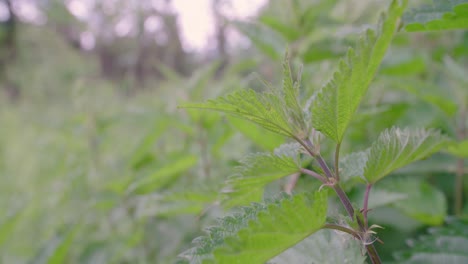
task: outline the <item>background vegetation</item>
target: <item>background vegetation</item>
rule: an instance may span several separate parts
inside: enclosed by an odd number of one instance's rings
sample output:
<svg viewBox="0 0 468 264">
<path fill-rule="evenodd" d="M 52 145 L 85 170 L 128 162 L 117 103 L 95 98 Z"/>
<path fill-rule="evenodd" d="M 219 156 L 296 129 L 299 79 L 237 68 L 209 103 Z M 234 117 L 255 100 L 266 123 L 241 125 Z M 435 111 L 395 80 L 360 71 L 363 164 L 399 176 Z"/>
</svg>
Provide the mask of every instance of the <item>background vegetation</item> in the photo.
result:
<svg viewBox="0 0 468 264">
<path fill-rule="evenodd" d="M 251 21 L 230 21 L 220 7 L 230 1 L 213 0 L 213 12 L 216 17 L 215 34 L 210 41 L 210 49 L 196 52 L 185 50 L 177 24 L 177 16 L 166 7 L 171 1 L 150 5 L 148 0 L 132 6 L 116 1 L 122 8 L 108 11 L 104 5 L 95 4 L 93 10 L 101 23 L 94 29 L 95 45 L 88 49 L 82 36 L 94 26 L 71 15 L 65 1 L 36 1 L 44 20 L 30 20 L 20 12 L 20 0 L 3 0 L 2 4 L 10 15 L 0 26 L 0 263 L 174 263 L 179 254 L 192 248 L 191 241 L 228 212 L 220 206 L 224 182 L 247 153 L 273 150 L 286 139 L 244 121 L 211 112 L 178 110 L 176 105 L 189 101 L 202 101 L 242 88 L 264 89 L 264 81 L 276 85 L 281 82 L 281 59 L 288 48 L 295 72 L 303 65 L 301 83 L 311 94 L 330 79 L 340 57 L 356 42 L 360 32 L 376 23 L 379 14 L 387 5 L 386 1 L 335 0 L 331 1 L 290 1 L 270 0 Z M 385 129 L 393 125 L 415 127 L 437 128 L 455 141 L 444 151 L 399 171 L 373 190 L 370 219 L 385 227 L 378 234 L 385 244 L 377 246 L 384 262 L 422 261 L 450 255 L 455 264 L 468 260 L 467 250 L 468 182 L 462 180 L 467 170 L 468 42 L 466 0 L 428 3 L 412 1 L 403 18 L 403 23 L 345 138 L 342 153 L 364 149 Z M 306 241 L 310 246 L 298 245 L 295 252 L 286 252 L 275 259 L 274 263 L 301 263 L 312 254 L 321 263 L 340 263 L 345 260 L 331 260 L 324 250 L 310 251 L 318 242 Z M 125 12 L 133 12 L 137 20 L 131 34 L 120 36 L 111 30 Z M 291 177 L 267 185 L 264 198 L 274 198 L 282 191 L 291 192 Z M 231 33 L 235 28 L 252 43 L 246 48 L 229 45 Z M 155 32 L 144 31 L 144 22 L 149 16 L 159 17 L 162 26 Z M 301 175 L 298 179 L 302 190 L 318 188 L 321 184 Z M 355 203 L 362 200 L 363 188 L 350 186 L 346 189 Z M 346 247 L 352 261 L 360 257 L 358 246 Z M 324 142 L 325 159 L 332 160 L 333 151 Z M 331 243 L 339 243 L 335 237 L 323 232 L 323 239 Z M 327 210 L 343 210 L 337 203 Z"/>
</svg>

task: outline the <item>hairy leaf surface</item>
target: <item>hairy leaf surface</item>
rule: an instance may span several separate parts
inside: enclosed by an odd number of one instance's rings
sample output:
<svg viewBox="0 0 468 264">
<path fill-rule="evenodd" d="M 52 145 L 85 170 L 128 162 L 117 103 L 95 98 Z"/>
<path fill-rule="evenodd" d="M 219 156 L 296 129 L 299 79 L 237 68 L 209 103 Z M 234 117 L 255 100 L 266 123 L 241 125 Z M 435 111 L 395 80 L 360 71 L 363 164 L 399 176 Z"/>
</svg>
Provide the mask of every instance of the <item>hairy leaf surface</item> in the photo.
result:
<svg viewBox="0 0 468 264">
<path fill-rule="evenodd" d="M 327 229 L 323 229 L 310 236 L 293 247 L 287 250 L 271 260 L 267 264 L 280 264 L 303 263 L 311 263 L 330 264 L 343 263 L 356 264 L 365 263 L 366 256 L 361 253 L 361 244 L 348 234 Z"/>
<path fill-rule="evenodd" d="M 464 29 L 468 29 L 468 0 L 433 0 L 433 5 L 425 5 L 418 8 L 410 10 L 404 14 L 403 19 L 406 25 L 405 27 L 406 31 L 428 31 L 443 30 Z"/>
<path fill-rule="evenodd" d="M 356 184 L 364 181 L 363 177 L 364 173 L 364 168 L 368 158 L 368 151 L 362 151 L 358 152 L 351 153 L 345 156 L 341 159 L 339 164 L 340 174 L 340 179 L 344 185 L 345 188 L 350 188 Z"/>
<path fill-rule="evenodd" d="M 227 182 L 227 188 L 223 191 L 228 194 L 228 198 L 224 203 L 225 207 L 230 207 L 240 205 L 246 205 L 252 202 L 260 202 L 263 196 L 263 190 L 266 184 L 299 171 L 300 167 L 298 159 L 288 155 L 280 154 L 261 153 L 249 155 L 241 162 L 241 166 L 237 169 L 237 173 L 231 177 Z"/>
<path fill-rule="evenodd" d="M 389 46 L 398 25 L 398 21 L 403 12 L 407 1 L 393 1 L 389 8 L 387 16 L 382 16 L 377 32 L 369 29 L 360 40 L 356 50 L 350 49 L 347 54 L 346 58 L 340 61 L 338 70 L 333 76 L 332 80 L 323 87 L 312 105 L 312 122 L 314 127 L 330 138 L 337 142 L 341 142 L 344 134 L 351 120 L 370 84 Z"/>
<path fill-rule="evenodd" d="M 374 183 L 387 175 L 391 172 L 407 165 L 413 162 L 424 158 L 440 150 L 446 144 L 447 139 L 438 132 L 431 130 L 417 129 L 417 130 L 393 128 L 381 133 L 378 139 L 372 145 L 369 151 L 368 158 L 364 172 L 364 176 L 369 182 Z"/>
<path fill-rule="evenodd" d="M 224 97 L 219 97 L 213 100 L 210 100 L 204 103 L 188 103 L 180 106 L 184 108 L 190 108 L 209 109 L 222 112 L 248 120 L 262 127 L 275 133 L 293 138 L 298 138 L 302 139 L 308 136 L 309 132 L 309 126 L 305 121 L 303 109 L 301 108 L 298 97 L 299 91 L 299 82 L 293 81 L 287 55 L 283 64 L 283 85 L 282 89 L 274 89 L 261 93 L 255 91 L 251 89 L 244 89 L 236 91 Z"/>
<path fill-rule="evenodd" d="M 267 204 L 254 204 L 249 207 L 244 207 L 240 213 L 220 219 L 218 226 L 210 228 L 207 236 L 199 238 L 194 241 L 197 246 L 181 255 L 191 263 L 264 263 L 280 253 L 301 241 L 321 228 L 325 222 L 327 210 L 327 197 L 326 192 L 317 192 L 313 194 L 299 194 L 292 197 L 287 196 Z"/>
</svg>

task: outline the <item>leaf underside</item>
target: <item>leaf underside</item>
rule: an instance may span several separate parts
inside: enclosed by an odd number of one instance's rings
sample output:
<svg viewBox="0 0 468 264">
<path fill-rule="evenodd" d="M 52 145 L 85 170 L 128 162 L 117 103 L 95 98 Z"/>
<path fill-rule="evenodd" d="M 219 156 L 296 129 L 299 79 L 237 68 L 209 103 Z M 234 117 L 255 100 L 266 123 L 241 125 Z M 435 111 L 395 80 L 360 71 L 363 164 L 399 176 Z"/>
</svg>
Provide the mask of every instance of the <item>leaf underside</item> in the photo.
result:
<svg viewBox="0 0 468 264">
<path fill-rule="evenodd" d="M 364 170 L 364 176 L 370 183 L 374 183 L 387 175 L 391 172 L 407 165 L 413 162 L 424 158 L 440 150 L 448 142 L 446 138 L 434 130 L 416 129 L 406 129 L 392 128 L 386 130 L 380 134 L 379 138 L 374 142 L 369 150 L 368 158 Z"/>
<path fill-rule="evenodd" d="M 406 5 L 407 1 L 400 2 L 395 0 L 391 4 L 386 16 L 382 15 L 377 32 L 369 29 L 359 41 L 356 50 L 350 49 L 347 54 L 346 58 L 340 61 L 339 67 L 333 76 L 332 80 L 323 87 L 316 96 L 311 110 L 313 127 L 332 139 L 336 142 L 341 142 L 345 132 L 352 118 L 378 69 L 394 35 L 397 28 L 399 19 Z"/>
<path fill-rule="evenodd" d="M 312 195 L 303 193 L 290 197 L 286 195 L 281 199 L 265 204 L 253 204 L 249 207 L 243 207 L 240 213 L 221 219 L 216 227 L 208 228 L 208 235 L 194 240 L 197 246 L 180 255 L 189 263 L 264 263 L 312 234 L 321 228 L 325 222 L 327 210 L 327 197 L 326 192 L 317 192 Z"/>
<path fill-rule="evenodd" d="M 430 229 L 428 234 L 412 240 L 408 242 L 409 246 L 406 250 L 394 254 L 396 262 L 393 263 L 406 264 L 428 264 L 451 263 L 468 263 L 468 222 L 461 220 L 450 222 L 448 226 Z"/>
<path fill-rule="evenodd" d="M 272 259 L 268 264 L 280 264 L 303 263 L 314 263 L 327 264 L 346 263 L 361 264 L 365 263 L 366 257 L 361 251 L 361 244 L 356 240 L 347 234 L 327 229 L 323 229 L 310 236 L 291 248 Z"/>
</svg>

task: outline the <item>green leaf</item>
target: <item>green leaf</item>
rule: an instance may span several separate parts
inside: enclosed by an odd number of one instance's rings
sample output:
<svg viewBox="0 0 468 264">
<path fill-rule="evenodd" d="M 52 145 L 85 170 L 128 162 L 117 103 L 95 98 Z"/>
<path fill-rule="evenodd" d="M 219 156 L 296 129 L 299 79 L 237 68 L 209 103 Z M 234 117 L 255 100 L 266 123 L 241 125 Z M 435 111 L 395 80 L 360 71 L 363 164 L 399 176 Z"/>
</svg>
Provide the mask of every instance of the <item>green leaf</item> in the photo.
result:
<svg viewBox="0 0 468 264">
<path fill-rule="evenodd" d="M 253 154 L 248 156 L 241 162 L 241 166 L 237 169 L 237 173 L 230 177 L 226 184 L 227 186 L 224 190 L 228 197 L 223 204 L 227 207 L 250 204 L 250 202 L 258 202 L 262 200 L 264 187 L 269 183 L 299 171 L 300 167 L 300 164 L 297 157 L 296 158 L 280 154 L 260 153 L 262 154 Z"/>
<path fill-rule="evenodd" d="M 403 20 L 406 25 L 405 30 L 410 32 L 419 31 L 451 30 L 458 29 L 468 29 L 468 1 L 464 0 L 433 0 L 433 5 L 425 5 L 418 8 L 410 10 L 403 15 Z"/>
<path fill-rule="evenodd" d="M 456 101 L 460 108 L 464 106 L 468 105 L 468 93 L 466 92 L 466 88 L 468 85 L 467 67 L 460 63 L 455 61 L 447 55 L 444 59 L 444 63 L 445 69 L 450 80 L 452 84 L 448 87 L 451 87 L 454 93 L 454 98 L 451 100 Z"/>
<path fill-rule="evenodd" d="M 244 207 L 240 213 L 221 219 L 216 227 L 209 228 L 207 236 L 193 240 L 198 246 L 180 255 L 193 263 L 244 263 L 264 263 L 289 248 L 311 235 L 321 228 L 325 222 L 327 210 L 327 197 L 326 192 L 317 192 L 313 194 L 299 194 L 291 197 L 287 196 L 266 204 L 254 204 L 249 207 Z"/>
<path fill-rule="evenodd" d="M 371 209 L 386 206 L 390 206 L 400 211 L 411 218 L 416 220 L 421 223 L 428 225 L 438 225 L 442 224 L 447 214 L 447 203 L 446 198 L 442 192 L 422 179 L 408 176 L 403 177 L 395 177 L 386 179 L 373 187 L 370 192 L 369 207 Z M 364 189 L 352 200 L 358 201 L 362 201 L 364 196 Z"/>
<path fill-rule="evenodd" d="M 333 79 L 322 88 L 317 95 L 312 106 L 312 126 L 327 136 L 337 142 L 341 142 L 345 132 L 350 122 L 380 65 L 385 54 L 390 44 L 398 25 L 398 21 L 406 5 L 407 1 L 405 1 L 401 4 L 395 0 L 391 4 L 386 17 L 382 16 L 377 33 L 372 30 L 368 30 L 365 35 L 359 41 L 356 51 L 352 49 L 348 51 L 346 59 L 340 61 L 339 68 L 337 72 L 333 75 Z"/>
<path fill-rule="evenodd" d="M 67 263 L 67 255 L 71 248 L 72 247 L 74 238 L 80 229 L 80 225 L 76 225 L 76 226 L 69 228 L 65 231 L 58 234 L 48 241 L 46 245 L 39 251 L 37 255 L 30 263 L 33 264 L 56 264 Z"/>
<path fill-rule="evenodd" d="M 460 142 L 454 142 L 448 146 L 447 151 L 451 154 L 460 158 L 468 158 L 468 139 L 465 140 Z"/>
<path fill-rule="evenodd" d="M 228 119 L 231 124 L 244 135 L 251 140 L 256 144 L 262 148 L 266 150 L 270 151 L 274 150 L 277 146 L 281 144 L 285 141 L 285 137 L 271 132 L 247 121 L 239 118 L 232 117 L 228 118 Z"/>
<path fill-rule="evenodd" d="M 368 154 L 365 150 L 361 152 L 355 152 L 347 155 L 342 158 L 341 159 L 339 164 L 340 180 L 347 189 L 353 186 L 358 183 L 362 183 L 364 181 L 363 176 L 364 172 L 364 168 L 368 158 Z"/>
<path fill-rule="evenodd" d="M 365 263 L 366 256 L 361 253 L 361 244 L 356 240 L 347 234 L 326 229 L 318 231 L 313 235 L 305 239 L 293 247 L 274 258 L 268 263 L 273 264 L 307 263 L 333 264 L 340 263 L 351 263 L 356 264 Z"/>
<path fill-rule="evenodd" d="M 129 165 L 132 169 L 137 169 L 141 167 L 143 163 L 148 161 L 150 150 L 153 146 L 153 145 L 166 130 L 170 123 L 168 118 L 164 118 L 162 119 L 158 119 L 157 123 L 149 133 L 143 138 L 139 144 L 135 149 L 132 154 L 130 158 Z"/>
<path fill-rule="evenodd" d="M 426 102 L 435 106 L 444 112 L 447 116 L 452 118 L 458 111 L 458 107 L 453 98 L 452 92 L 445 87 L 442 89 L 440 87 L 428 82 L 424 82 L 411 79 L 407 79 L 403 80 L 399 80 L 394 83 L 394 87 L 402 89 L 416 96 L 422 100 Z M 421 89 L 422 86 L 425 89 Z"/>
<path fill-rule="evenodd" d="M 190 108 L 209 109 L 222 112 L 248 120 L 259 125 L 268 130 L 281 135 L 301 139 L 307 137 L 310 129 L 304 118 L 305 113 L 300 106 L 298 99 L 299 82 L 293 82 L 287 55 L 283 64 L 283 85 L 282 89 L 272 89 L 268 92 L 258 93 L 251 89 L 241 90 L 235 92 L 225 97 L 218 97 L 217 99 L 211 100 L 205 103 L 189 103 L 181 105 L 182 108 Z"/>
<path fill-rule="evenodd" d="M 0 248 L 8 239 L 11 234 L 15 231 L 15 227 L 19 222 L 23 214 L 24 210 L 20 210 L 9 216 L 0 223 Z"/>
<path fill-rule="evenodd" d="M 468 263 L 468 224 L 466 221 L 456 220 L 443 227 L 429 229 L 429 234 L 421 236 L 416 239 L 408 240 L 408 248 L 403 251 L 394 254 L 395 259 L 395 263 L 402 264 L 429 264 L 452 263 Z"/>
<path fill-rule="evenodd" d="M 310 41 L 304 45 L 300 51 L 300 57 L 305 64 L 313 63 L 314 62 L 321 61 L 329 59 L 336 59 L 346 54 L 346 50 L 339 42 L 338 44 L 336 39 L 328 38 L 327 39 Z"/>
<path fill-rule="evenodd" d="M 205 207 L 209 204 L 215 202 L 218 196 L 218 192 L 207 190 L 203 192 L 197 191 L 186 191 L 175 193 L 171 193 L 165 196 L 161 200 L 161 204 L 157 204 L 157 210 L 156 214 L 159 216 L 169 217 L 173 217 L 178 215 L 193 214 L 200 214 Z"/>
<path fill-rule="evenodd" d="M 415 57 L 413 58 L 406 58 L 406 60 L 397 62 L 392 64 L 386 64 L 382 65 L 382 68 L 380 72 L 381 74 L 392 75 L 390 76 L 412 75 L 419 74 L 425 71 L 426 71 L 426 64 L 425 60 L 421 57 Z"/>
<path fill-rule="evenodd" d="M 185 171 L 189 169 L 197 163 L 198 158 L 194 155 L 183 155 L 178 158 L 173 160 L 169 163 L 162 167 L 157 169 L 157 171 L 151 174 L 136 180 L 128 186 L 127 191 L 129 193 L 134 193 L 143 194 L 152 192 L 158 189 L 163 187 L 173 181 L 177 178 Z"/>
<path fill-rule="evenodd" d="M 283 38 L 290 42 L 294 41 L 301 37 L 301 32 L 297 29 L 295 28 L 291 25 L 286 24 L 281 21 L 276 17 L 271 15 L 264 15 L 259 18 L 259 21 L 273 30 L 282 35 Z"/>
<path fill-rule="evenodd" d="M 395 193 L 397 192 L 408 195 L 406 199 L 400 199 L 392 203 L 393 206 L 415 220 L 428 225 L 439 225 L 443 223 L 447 213 L 447 202 L 443 193 L 426 182 L 419 179 L 403 177 L 397 178 L 385 182 L 380 189 Z"/>
<path fill-rule="evenodd" d="M 413 162 L 424 158 L 438 151 L 447 143 L 447 139 L 438 132 L 431 130 L 417 129 L 417 130 L 393 128 L 381 133 L 377 141 L 373 143 L 369 151 L 368 159 L 364 171 L 364 176 L 370 183 L 374 183 L 387 175 L 391 172 L 407 165 Z"/>
<path fill-rule="evenodd" d="M 282 54 L 286 48 L 286 41 L 279 35 L 276 32 L 261 24 L 256 23 L 236 21 L 234 25 L 236 28 L 250 39 L 257 49 L 266 55 L 270 58 L 275 61 L 280 59 Z"/>
</svg>

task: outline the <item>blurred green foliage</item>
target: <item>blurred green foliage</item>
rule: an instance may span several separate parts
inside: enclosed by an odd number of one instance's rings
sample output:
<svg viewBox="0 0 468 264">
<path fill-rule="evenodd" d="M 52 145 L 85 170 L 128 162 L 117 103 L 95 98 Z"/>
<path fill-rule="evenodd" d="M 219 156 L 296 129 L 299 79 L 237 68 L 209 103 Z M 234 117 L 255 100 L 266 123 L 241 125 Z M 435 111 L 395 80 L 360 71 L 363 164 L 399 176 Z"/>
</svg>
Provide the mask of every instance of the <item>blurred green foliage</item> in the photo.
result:
<svg viewBox="0 0 468 264">
<path fill-rule="evenodd" d="M 75 49 L 48 25 L 21 24 L 17 30 L 16 57 L 4 68 L 9 80 L 0 79 L 0 228 L 0 263 L 174 263 L 179 253 L 191 248 L 191 240 L 226 213 L 219 205 L 224 196 L 220 191 L 224 182 L 247 153 L 273 149 L 286 139 L 242 120 L 226 118 L 217 113 L 176 109 L 181 102 L 202 101 L 244 87 L 263 89 L 262 82 L 245 73 L 257 72 L 269 83 L 278 83 L 282 71 L 280 59 L 289 46 L 294 66 L 304 64 L 301 84 L 313 92 L 325 83 L 349 45 L 357 42 L 355 35 L 376 19 L 375 9 L 384 10 L 382 1 L 293 1 L 289 4 L 272 0 L 254 22 L 231 21 L 253 42 L 254 50 L 242 51 L 225 69 L 221 77 L 216 73 L 220 62 L 204 63 L 188 77 L 157 64 L 163 77 L 149 79 L 145 88 L 129 96 L 135 82 L 130 78 L 123 78 L 117 82 L 102 77 L 94 54 Z M 417 237 L 454 215 L 462 222 L 468 215 L 468 179 L 461 184 L 455 180 L 457 172 L 466 178 L 467 168 L 466 156 L 467 104 L 468 34 L 466 30 L 410 33 L 403 29 L 397 36 L 364 100 L 343 139 L 343 157 L 353 149 L 364 150 L 381 132 L 394 124 L 413 127 L 437 128 L 454 141 L 446 151 L 397 171 L 398 178 L 382 180 L 382 188 L 373 190 L 375 198 L 369 218 L 385 227 L 380 237 L 386 243 L 378 248 L 384 261 L 411 261 L 419 251 L 439 251 L 433 236 L 412 251 L 404 243 L 409 237 Z M 446 221 L 433 235 L 443 234 L 448 248 L 456 246 L 460 233 L 466 233 L 466 223 Z M 287 184 L 287 178 L 265 186 L 264 198 L 275 197 Z M 13 101 L 2 89 L 12 84 L 21 88 L 21 98 Z M 363 188 L 349 184 L 349 192 L 354 203 L 362 202 Z M 313 180 L 302 176 L 298 180 L 302 188 L 318 188 Z M 308 259 L 300 245 L 285 253 Z M 463 208 L 457 208 L 457 191 L 454 186 L 462 189 Z M 288 258 L 280 255 L 275 263 L 286 263 Z M 322 146 L 326 154 L 330 142 L 324 142 Z M 336 204 L 328 210 L 341 210 L 341 205 Z M 333 159 L 330 150 L 325 159 Z M 452 237 L 451 228 L 459 231 Z M 335 241 L 323 235 L 331 244 Z"/>
</svg>

